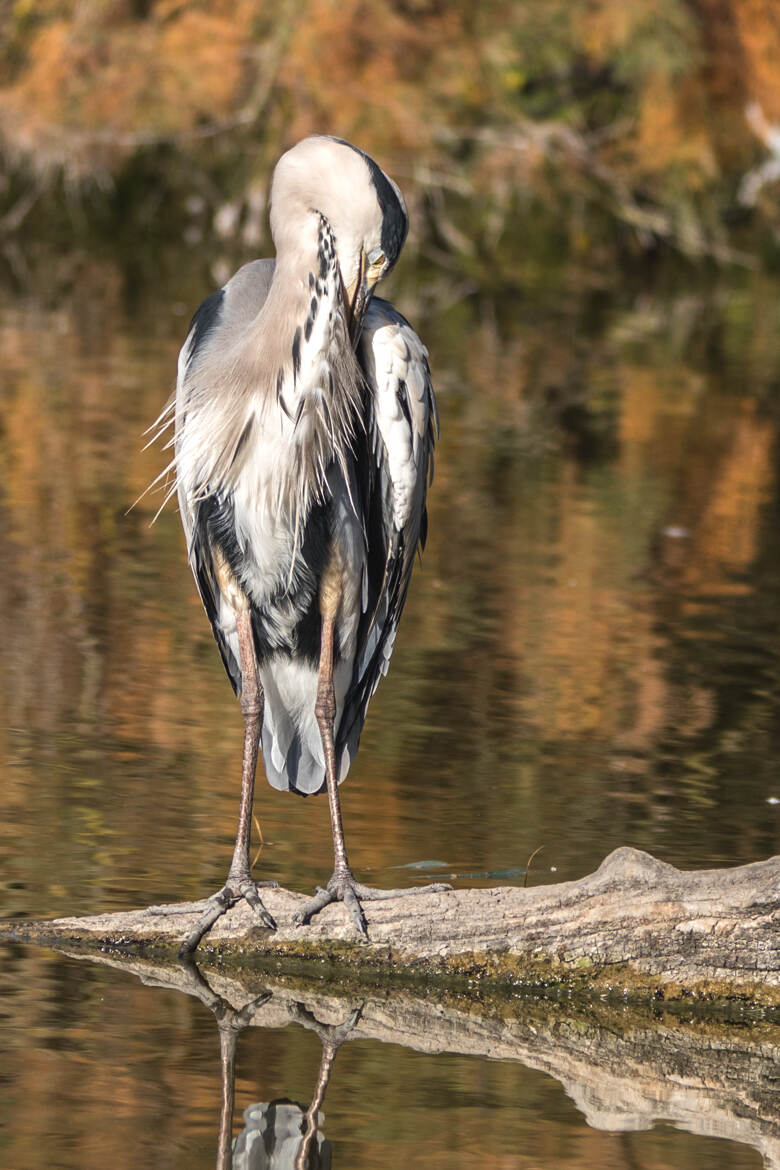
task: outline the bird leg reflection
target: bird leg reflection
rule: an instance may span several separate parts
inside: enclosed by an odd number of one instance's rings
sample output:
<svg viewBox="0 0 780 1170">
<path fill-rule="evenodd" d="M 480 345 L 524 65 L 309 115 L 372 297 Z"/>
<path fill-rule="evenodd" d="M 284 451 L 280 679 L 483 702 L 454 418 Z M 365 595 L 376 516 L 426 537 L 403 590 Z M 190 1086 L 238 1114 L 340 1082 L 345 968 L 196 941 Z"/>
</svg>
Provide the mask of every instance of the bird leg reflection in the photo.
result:
<svg viewBox="0 0 780 1170">
<path fill-rule="evenodd" d="M 395 897 L 442 891 L 451 888 L 446 884 L 435 884 L 409 889 L 380 890 L 356 882 L 349 866 L 346 850 L 338 789 L 334 728 L 336 708 L 333 680 L 334 654 L 334 624 L 337 605 L 326 605 L 330 599 L 325 592 L 323 604 L 319 674 L 315 712 L 322 741 L 326 773 L 326 781 L 334 850 L 334 872 L 325 888 L 318 888 L 316 893 L 293 918 L 294 925 L 306 925 L 315 914 L 333 901 L 342 901 L 349 911 L 358 933 L 368 942 L 368 929 L 361 901 L 389 899 Z"/>
<path fill-rule="evenodd" d="M 295 1170 L 307 1170 L 312 1143 L 317 1132 L 317 1121 L 329 1082 L 336 1053 L 359 1021 L 363 1010 L 362 1004 L 345 1023 L 335 1027 L 320 1024 L 313 1015 L 297 1003 L 292 1013 L 294 1019 L 319 1035 L 322 1045 L 322 1052 L 314 1094 L 302 1124 L 302 1140 L 295 1161 Z"/>
<path fill-rule="evenodd" d="M 263 904 L 257 887 L 277 887 L 276 881 L 255 882 L 251 875 L 249 852 L 255 777 L 263 719 L 264 697 L 259 679 L 249 607 L 238 610 L 236 618 L 241 662 L 242 685 L 241 705 L 245 723 L 241 794 L 238 825 L 233 856 L 225 886 L 206 901 L 207 908 L 181 946 L 180 956 L 191 953 L 214 924 L 233 905 L 241 899 L 245 899 L 262 925 L 270 929 L 276 929 L 276 923 Z"/>
<path fill-rule="evenodd" d="M 244 1112 L 244 1128 L 232 1146 L 233 1170 L 268 1170 L 272 1167 L 289 1170 L 330 1170 L 332 1152 L 330 1144 L 320 1132 L 321 1111 L 337 1051 L 357 1024 L 362 1014 L 363 1005 L 344 1023 L 338 1026 L 324 1025 L 300 1003 L 287 1001 L 288 1017 L 319 1036 L 322 1050 L 314 1093 L 308 1109 L 284 1096 L 269 1102 L 251 1105 Z M 221 1134 L 220 1148 L 229 1148 Z M 229 1070 L 223 1065 L 223 1075 Z M 224 1170 L 220 1163 L 217 1170 Z"/>
<path fill-rule="evenodd" d="M 232 1128 L 235 1094 L 235 1067 L 236 1047 L 238 1034 L 251 1023 L 256 1011 L 273 997 L 267 991 L 246 1004 L 239 1010 L 234 1009 L 226 1000 L 213 990 L 190 955 L 183 955 L 181 959 L 181 965 L 189 984 L 189 990 L 211 1010 L 217 1022 L 220 1040 L 221 1096 L 219 1131 L 216 1170 L 232 1170 Z"/>
<path fill-rule="evenodd" d="M 216 1170 L 232 1170 L 232 1130 L 235 1101 L 235 1068 L 237 1032 L 219 1025 L 220 1047 L 221 1093 L 221 1098 Z"/>
</svg>

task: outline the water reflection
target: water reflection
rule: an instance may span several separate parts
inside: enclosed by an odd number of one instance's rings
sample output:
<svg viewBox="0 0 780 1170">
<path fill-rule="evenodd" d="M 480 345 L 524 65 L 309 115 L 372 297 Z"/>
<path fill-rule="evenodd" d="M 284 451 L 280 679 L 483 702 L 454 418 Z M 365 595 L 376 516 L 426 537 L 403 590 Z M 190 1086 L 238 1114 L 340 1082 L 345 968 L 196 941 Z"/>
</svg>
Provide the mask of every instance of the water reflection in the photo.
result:
<svg viewBox="0 0 780 1170">
<path fill-rule="evenodd" d="M 311 1116 L 311 1108 L 304 1112 L 302 1107 L 286 1100 L 250 1106 L 244 1113 L 244 1129 L 236 1142 L 232 1164 L 233 1170 L 320 1170 L 330 1170 L 332 1163 L 332 1146 L 319 1131 L 321 1115 Z"/>
<path fill-rule="evenodd" d="M 313 1096 L 307 1108 L 285 1098 L 251 1105 L 244 1112 L 244 1127 L 234 1144 L 232 1138 L 235 1103 L 236 1046 L 239 1033 L 252 1024 L 259 1009 L 273 997 L 269 991 L 249 1000 L 238 1011 L 227 1000 L 215 992 L 193 958 L 189 956 L 180 959 L 181 977 L 176 986 L 202 1000 L 216 1018 L 220 1042 L 221 1100 L 216 1170 L 329 1170 L 331 1163 L 331 1147 L 319 1130 L 323 1120 L 321 1111 L 337 1051 L 359 1021 L 362 1008 L 356 1009 L 345 1023 L 335 1026 L 322 1023 L 304 1005 L 293 1000 L 287 1005 L 290 1018 L 315 1033 L 321 1041 L 322 1053 Z"/>
<path fill-rule="evenodd" d="M 595 1163 L 615 1170 L 634 1165 L 700 1170 L 756 1165 L 749 1147 L 759 1151 L 767 1168 L 780 1167 L 780 1118 L 775 1095 L 780 1053 L 780 1024 L 740 1014 L 716 1019 L 657 1006 L 652 1012 L 617 1004 L 578 1005 L 573 1001 L 526 999 L 488 1001 L 367 988 L 350 994 L 329 983 L 186 962 L 176 963 L 110 954 L 57 959 L 57 995 L 68 1008 L 59 1027 L 49 1009 L 48 1042 L 61 1064 L 85 1070 L 79 1081 L 83 1095 L 68 1103 L 68 1129 L 57 1115 L 52 1133 L 66 1134 L 74 1157 L 57 1165 L 84 1167 L 74 1136 L 107 1106 L 93 1095 L 107 1065 L 118 1064 L 117 1123 L 125 1117 L 128 1102 L 138 1109 L 151 1087 L 156 1109 L 125 1148 L 131 1165 L 139 1164 L 133 1149 L 166 1150 L 170 1165 L 194 1166 L 192 1137 L 203 1134 L 197 1164 L 217 1170 L 308 1170 L 336 1166 L 429 1165 L 445 1157 L 468 1169 L 501 1163 L 519 1169 L 529 1163 L 522 1150 L 536 1151 L 536 1164 L 570 1170 Z M 0 1050 L 12 1092 L 17 1078 L 26 1084 L 30 1106 L 55 1082 L 29 1080 L 17 1063 L 28 1058 L 29 1039 L 10 1043 L 8 1020 L 0 1033 Z M 182 1004 L 193 997 L 207 1007 L 216 1024 L 203 1032 L 203 1059 L 181 1040 Z M 0 1104 L 18 1167 L 39 1165 L 24 1156 L 25 1117 Z M 167 1075 L 162 1083 L 148 1086 L 148 1062 L 157 1060 L 154 1030 L 157 1018 L 165 1019 Z M 11 970 L 52 969 L 51 956 L 4 946 Z M 19 987 L 15 1015 L 34 1025 L 33 997 Z M 317 1051 L 305 1045 L 305 1062 L 289 1063 L 304 1032 L 318 1037 Z M 648 1133 L 638 1151 L 629 1135 L 652 1130 L 661 1120 L 685 1132 Z M 130 1017 L 136 993 L 121 971 L 148 984 Z M 236 1120 L 236 1078 L 239 1064 L 244 1105 Z M 10 1003 L 8 978 L 0 978 L 4 1003 Z M 326 1091 L 328 1095 L 328 1136 L 323 1131 Z M 115 1149 L 111 1131 L 105 1131 L 106 1148 Z M 97 1041 L 94 1053 L 84 1046 L 90 1035 Z M 550 1077 L 566 1092 L 556 1097 Z M 623 1135 L 622 1146 L 606 1135 Z"/>
<path fill-rule="evenodd" d="M 443 419 L 427 551 L 413 585 L 392 669 L 374 704 L 344 798 L 356 872 L 372 884 L 414 884 L 419 864 L 436 857 L 472 885 L 499 872 L 518 882 L 533 855 L 530 883 L 591 873 L 612 848 L 630 843 L 682 867 L 743 863 L 780 849 L 777 761 L 780 741 L 780 476 L 780 304 L 776 280 L 762 274 L 660 274 L 653 288 L 525 288 L 458 298 L 424 273 L 408 273 L 395 298 L 429 343 Z M 0 293 L 0 561 L 0 915 L 32 917 L 109 910 L 198 897 L 222 880 L 234 829 L 241 724 L 189 574 L 177 516 L 167 513 L 150 529 L 154 500 L 126 511 L 161 468 L 157 452 L 143 450 L 142 433 L 169 392 L 186 312 L 210 287 L 180 256 L 160 284 L 138 288 L 109 257 L 81 262 L 75 293 L 46 279 L 23 296 Z M 500 1112 L 492 1153 L 509 1166 L 531 1132 L 537 1164 L 626 1164 L 600 1130 L 585 1131 L 567 1100 L 530 1069 L 556 1076 L 594 1125 L 629 1133 L 663 1117 L 697 1132 L 723 1133 L 780 1157 L 760 1044 L 728 1059 L 741 1087 L 736 1099 L 694 1031 L 665 1027 L 672 1054 L 648 1078 L 649 1027 L 628 1047 L 610 1024 L 533 1021 L 536 1032 L 416 1006 L 405 1014 L 379 1001 L 366 1007 L 335 1067 L 346 1093 L 329 1091 L 328 1139 L 361 1125 L 358 1164 L 457 1158 L 463 1167 L 485 1166 L 484 1136 Z M 17 1045 L 22 1090 L 11 1120 L 15 1166 L 41 1165 L 39 1119 L 59 1101 L 58 1132 L 78 1153 L 46 1145 L 52 1164 L 85 1166 L 83 1150 L 98 1129 L 117 1167 L 132 1149 L 153 1165 L 150 1132 L 165 1133 L 170 1164 L 192 1164 L 196 1152 L 179 1157 L 175 1134 L 207 1120 L 212 1081 L 205 1036 L 193 1052 L 162 1010 L 150 1037 L 146 1001 L 127 1013 L 125 996 L 108 984 L 110 1061 L 97 1043 L 103 1015 L 83 1004 L 82 979 L 40 958 L 36 976 L 51 995 L 56 1026 L 36 1016 L 35 996 L 19 980 L 7 992 L 35 1025 Z M 260 782 L 256 809 L 266 842 L 256 875 L 309 890 L 330 867 L 326 803 L 274 795 Z M 254 1008 L 243 1103 L 292 1095 L 305 1115 L 316 1092 L 318 1065 L 288 1031 L 290 998 L 277 990 Z M 701 1152 L 646 1132 L 636 1158 L 700 1169 Z M 336 1028 L 356 1005 L 299 997 L 295 1002 Z M 367 1121 L 359 1109 L 379 1067 L 392 1092 Z M 266 993 L 262 985 L 233 997 L 210 970 L 208 985 L 238 1013 Z M 705 1085 L 667 1076 L 694 1053 Z M 524 1115 L 525 1101 L 543 1097 L 546 1112 Z M 730 1146 L 732 1165 L 752 1165 L 745 1150 Z M 122 1099 L 127 1131 L 109 1107 Z M 283 1132 L 279 1108 L 264 1132 Z M 372 1059 L 349 1066 L 364 1043 Z"/>
<path fill-rule="evenodd" d="M 360 1020 L 362 1008 L 356 1009 L 346 1022 L 338 1026 L 323 1024 L 300 1003 L 291 1005 L 291 1015 L 295 1021 L 318 1035 L 323 1046 L 315 1088 L 310 1104 L 306 1108 L 286 1099 L 251 1106 L 244 1111 L 244 1128 L 234 1143 L 232 1170 L 317 1170 L 330 1170 L 332 1163 L 332 1146 L 320 1131 L 325 1118 L 321 1111 L 333 1068 L 336 1053 Z M 220 1149 L 224 1142 L 220 1126 Z"/>
</svg>

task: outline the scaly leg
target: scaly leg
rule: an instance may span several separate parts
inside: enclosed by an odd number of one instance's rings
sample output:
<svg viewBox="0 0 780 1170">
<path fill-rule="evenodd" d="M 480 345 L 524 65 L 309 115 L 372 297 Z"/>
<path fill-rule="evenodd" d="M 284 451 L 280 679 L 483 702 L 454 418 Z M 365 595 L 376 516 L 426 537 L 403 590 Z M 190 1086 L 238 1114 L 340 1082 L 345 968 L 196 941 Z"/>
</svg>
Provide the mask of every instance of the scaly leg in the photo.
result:
<svg viewBox="0 0 780 1170">
<path fill-rule="evenodd" d="M 264 906 L 258 892 L 258 887 L 276 887 L 276 882 L 255 882 L 251 876 L 249 852 L 255 776 L 263 718 L 263 693 L 259 679 L 251 625 L 251 617 L 248 607 L 238 612 L 237 621 L 242 677 L 241 705 L 245 723 L 241 794 L 238 825 L 233 856 L 225 886 L 205 902 L 207 909 L 182 944 L 179 954 L 184 955 L 191 953 L 214 924 L 232 906 L 241 899 L 245 899 L 262 925 L 270 929 L 276 929 L 276 923 Z"/>
<path fill-rule="evenodd" d="M 321 736 L 325 761 L 326 781 L 334 850 L 334 872 L 326 887 L 318 889 L 316 895 L 294 916 L 295 925 L 304 925 L 325 906 L 335 901 L 342 901 L 349 911 L 358 933 L 368 941 L 368 931 L 361 901 L 386 899 L 401 896 L 442 891 L 451 888 L 445 884 L 435 884 L 411 889 L 377 890 L 356 882 L 349 867 L 345 845 L 338 789 L 334 729 L 336 709 L 333 681 L 334 653 L 334 615 L 323 612 L 318 686 L 315 712 Z"/>
</svg>

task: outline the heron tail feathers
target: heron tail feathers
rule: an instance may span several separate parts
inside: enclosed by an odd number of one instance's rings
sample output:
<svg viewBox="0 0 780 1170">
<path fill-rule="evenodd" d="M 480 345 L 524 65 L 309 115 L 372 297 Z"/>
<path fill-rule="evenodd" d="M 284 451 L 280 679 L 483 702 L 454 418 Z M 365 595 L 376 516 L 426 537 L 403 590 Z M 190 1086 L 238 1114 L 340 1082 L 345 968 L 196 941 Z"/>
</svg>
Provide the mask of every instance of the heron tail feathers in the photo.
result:
<svg viewBox="0 0 780 1170">
<path fill-rule="evenodd" d="M 317 691 L 317 669 L 299 661 L 279 658 L 263 665 L 260 672 L 265 699 L 262 739 L 261 743 L 266 775 L 270 786 L 281 791 L 291 791 L 304 796 L 323 792 L 326 786 L 324 758 L 320 732 L 314 711 Z M 357 739 L 353 733 L 345 744 L 337 734 L 336 740 L 339 781 L 344 780 L 357 748 Z M 334 678 L 338 711 L 343 707 L 343 693 L 347 680 L 347 670 L 342 678 Z"/>
</svg>

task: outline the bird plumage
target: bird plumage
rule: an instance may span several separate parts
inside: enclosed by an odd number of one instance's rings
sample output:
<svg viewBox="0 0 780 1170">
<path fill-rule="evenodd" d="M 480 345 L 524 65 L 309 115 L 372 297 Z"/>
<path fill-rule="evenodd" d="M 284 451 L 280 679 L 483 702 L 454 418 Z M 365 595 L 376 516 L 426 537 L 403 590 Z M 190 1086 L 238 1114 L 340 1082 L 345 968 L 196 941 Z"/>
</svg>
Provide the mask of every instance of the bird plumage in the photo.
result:
<svg viewBox="0 0 780 1170">
<path fill-rule="evenodd" d="M 376 298 L 360 305 L 359 299 L 395 262 L 406 232 L 406 214 L 399 191 L 369 158 L 338 139 L 314 138 L 301 143 L 279 161 L 272 186 L 271 224 L 277 259 L 249 263 L 198 308 L 180 356 L 175 407 L 175 463 L 178 494 L 190 562 L 231 683 L 238 694 L 243 686 L 235 615 L 248 604 L 260 681 L 265 697 L 262 748 L 269 783 L 307 795 L 325 787 L 325 759 L 315 712 L 323 594 L 332 589 L 336 609 L 333 681 L 338 779 L 344 778 L 357 749 L 369 700 L 387 668 L 416 553 L 425 538 L 425 498 L 438 422 L 425 349 L 409 324 L 391 305 Z"/>
</svg>

